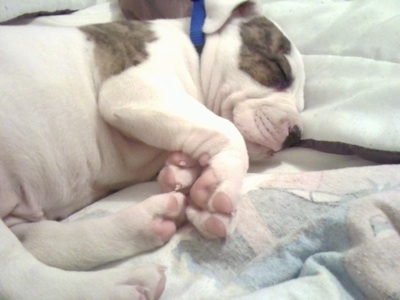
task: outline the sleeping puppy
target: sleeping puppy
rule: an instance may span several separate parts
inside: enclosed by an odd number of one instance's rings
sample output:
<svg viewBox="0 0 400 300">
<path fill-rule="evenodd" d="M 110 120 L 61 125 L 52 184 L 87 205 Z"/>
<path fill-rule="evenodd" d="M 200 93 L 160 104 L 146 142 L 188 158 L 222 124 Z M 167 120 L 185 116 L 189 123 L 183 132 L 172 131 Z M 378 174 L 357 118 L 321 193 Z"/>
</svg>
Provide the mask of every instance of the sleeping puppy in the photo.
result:
<svg viewBox="0 0 400 300">
<path fill-rule="evenodd" d="M 0 28 L 0 213 L 2 220 L 0 224 L 0 299 L 156 299 L 161 295 L 165 284 L 164 270 L 156 265 L 94 272 L 78 272 L 153 249 L 167 242 L 185 217 L 207 238 L 223 238 L 233 233 L 241 184 L 248 167 L 248 154 L 253 158 L 265 158 L 300 138 L 301 123 L 298 112 L 303 106 L 304 73 L 300 54 L 275 25 L 260 15 L 256 1 L 232 0 L 206 1 L 207 16 L 203 30 L 206 35 L 206 43 L 200 58 L 188 37 L 189 19 L 151 21 L 147 22 L 127 21 L 74 28 L 27 26 Z M 118 189 L 154 178 L 157 174 L 164 192 L 108 217 L 72 223 L 61 223 L 57 221 Z"/>
</svg>

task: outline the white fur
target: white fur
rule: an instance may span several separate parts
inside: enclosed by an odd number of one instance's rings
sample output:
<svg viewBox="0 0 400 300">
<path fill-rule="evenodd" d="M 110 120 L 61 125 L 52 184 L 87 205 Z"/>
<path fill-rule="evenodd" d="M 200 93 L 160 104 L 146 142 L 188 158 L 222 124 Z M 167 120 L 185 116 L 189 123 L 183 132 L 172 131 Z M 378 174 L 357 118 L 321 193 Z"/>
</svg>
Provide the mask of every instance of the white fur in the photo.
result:
<svg viewBox="0 0 400 300">
<path fill-rule="evenodd" d="M 240 187 L 248 166 L 248 158 L 244 139 L 233 123 L 241 130 L 241 125 L 257 108 L 270 106 L 276 111 L 284 112 L 275 125 L 288 127 L 299 124 L 297 110 L 302 109 L 304 76 L 300 55 L 295 48 L 288 58 L 296 78 L 294 85 L 283 93 L 275 93 L 272 89 L 262 86 L 237 68 L 240 40 L 238 32 L 239 19 L 227 20 L 234 8 L 244 1 L 236 0 L 224 5 L 206 2 L 207 9 L 212 11 L 206 24 L 208 35 L 201 62 L 187 36 L 188 19 L 154 21 L 151 26 L 159 39 L 148 46 L 149 59 L 103 82 L 99 78 L 93 54 L 93 46 L 79 29 L 31 26 L 0 28 L 0 164 L 0 234 L 2 240 L 0 244 L 0 298 L 25 299 L 110 299 L 114 297 L 139 299 L 142 285 L 147 288 L 146 297 L 155 298 L 157 287 L 163 279 L 163 273 L 155 267 L 135 270 L 76 273 L 47 266 L 42 263 L 69 270 L 86 270 L 106 262 L 124 258 L 163 244 L 151 228 L 160 216 L 179 218 L 185 208 L 184 196 L 179 193 L 166 193 L 146 200 L 143 205 L 131 208 L 106 218 L 79 223 L 61 224 L 51 220 L 61 219 L 93 202 L 110 191 L 153 178 L 162 167 L 169 152 L 180 151 L 197 161 L 206 153 L 211 159 L 197 182 L 203 181 L 212 169 L 211 184 L 217 186 L 203 212 L 188 206 L 186 213 L 190 221 L 206 236 L 210 237 L 205 224 L 209 217 L 218 218 L 230 235 L 235 227 L 235 214 L 222 215 L 212 208 L 217 193 L 223 193 L 236 205 L 240 197 Z M 287 132 L 278 128 L 275 140 L 260 141 L 263 154 L 279 150 Z M 173 214 L 168 203 L 177 204 Z M 34 256 L 25 250 L 15 233 Z M 240 107 L 248 114 L 236 113 Z"/>
</svg>

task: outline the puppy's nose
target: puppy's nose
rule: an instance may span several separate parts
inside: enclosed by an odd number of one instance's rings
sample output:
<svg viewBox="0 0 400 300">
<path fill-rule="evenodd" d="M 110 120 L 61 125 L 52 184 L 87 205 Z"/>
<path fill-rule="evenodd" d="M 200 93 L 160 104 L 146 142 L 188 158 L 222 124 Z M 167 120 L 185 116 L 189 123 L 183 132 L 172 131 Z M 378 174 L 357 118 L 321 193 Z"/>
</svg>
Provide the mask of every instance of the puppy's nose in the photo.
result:
<svg viewBox="0 0 400 300">
<path fill-rule="evenodd" d="M 301 131 L 299 127 L 297 126 L 295 126 L 289 129 L 289 134 L 283 144 L 282 149 L 284 149 L 294 145 L 295 144 L 300 141 L 301 137 Z"/>
</svg>

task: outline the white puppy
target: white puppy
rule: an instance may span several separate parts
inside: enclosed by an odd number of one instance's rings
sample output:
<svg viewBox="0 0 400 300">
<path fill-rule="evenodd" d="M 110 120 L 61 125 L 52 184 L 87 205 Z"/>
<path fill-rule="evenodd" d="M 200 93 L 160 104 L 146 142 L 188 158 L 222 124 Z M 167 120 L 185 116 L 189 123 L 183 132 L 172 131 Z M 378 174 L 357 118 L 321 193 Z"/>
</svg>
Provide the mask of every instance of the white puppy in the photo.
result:
<svg viewBox="0 0 400 300">
<path fill-rule="evenodd" d="M 121 22 L 73 28 L 26 26 L 0 28 L 0 213 L 2 220 L 0 224 L 0 299 L 157 299 L 164 289 L 165 277 L 161 268 L 152 265 L 140 268 L 94 272 L 78 272 L 158 247 L 169 240 L 185 216 L 207 238 L 227 237 L 234 229 L 236 207 L 240 197 L 240 187 L 248 167 L 248 153 L 255 158 L 267 157 L 299 138 L 301 127 L 298 111 L 303 107 L 304 72 L 300 54 L 273 23 L 261 16 L 256 2 L 240 0 L 206 1 L 207 17 L 203 29 L 206 35 L 206 43 L 200 58 L 188 37 L 189 19 L 142 22 Z M 71 223 L 56 222 L 115 190 L 154 178 L 158 173 L 160 182 L 166 193 L 152 197 L 114 215 L 100 219 Z M 190 194 L 188 204 L 183 192 Z"/>
</svg>

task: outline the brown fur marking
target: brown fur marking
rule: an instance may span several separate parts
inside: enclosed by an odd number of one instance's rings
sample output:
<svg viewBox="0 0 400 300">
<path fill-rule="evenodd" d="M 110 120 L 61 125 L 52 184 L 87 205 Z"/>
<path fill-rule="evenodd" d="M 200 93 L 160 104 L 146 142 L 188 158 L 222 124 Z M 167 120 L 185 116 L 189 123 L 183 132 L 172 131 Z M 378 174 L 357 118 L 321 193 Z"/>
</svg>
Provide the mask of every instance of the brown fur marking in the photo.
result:
<svg viewBox="0 0 400 300">
<path fill-rule="evenodd" d="M 146 44 L 156 40 L 155 34 L 150 29 L 148 23 L 136 21 L 122 21 L 110 23 L 90 25 L 79 28 L 87 35 L 88 40 L 95 42 L 95 48 L 94 53 L 96 62 L 99 68 L 100 76 L 104 80 L 112 76 L 117 75 L 132 66 L 135 66 L 147 59 L 148 55 L 146 48 Z"/>
<path fill-rule="evenodd" d="M 290 42 L 274 24 L 265 17 L 256 17 L 242 24 L 240 33 L 242 40 L 242 45 L 240 55 L 240 62 L 239 66 L 241 70 L 249 74 L 254 79 L 262 85 L 281 90 L 288 88 L 293 83 L 293 77 L 290 65 L 284 54 L 289 54 L 291 50 L 291 46 Z"/>
</svg>

